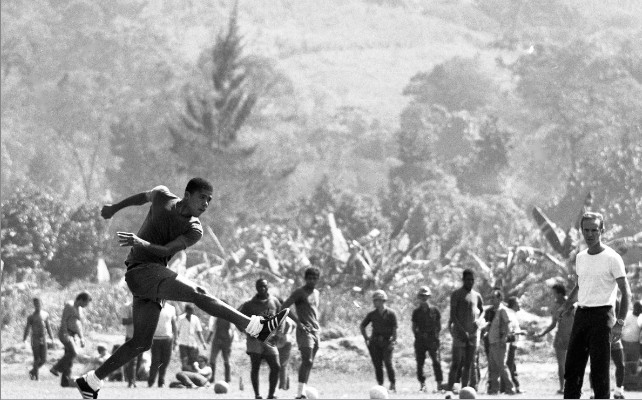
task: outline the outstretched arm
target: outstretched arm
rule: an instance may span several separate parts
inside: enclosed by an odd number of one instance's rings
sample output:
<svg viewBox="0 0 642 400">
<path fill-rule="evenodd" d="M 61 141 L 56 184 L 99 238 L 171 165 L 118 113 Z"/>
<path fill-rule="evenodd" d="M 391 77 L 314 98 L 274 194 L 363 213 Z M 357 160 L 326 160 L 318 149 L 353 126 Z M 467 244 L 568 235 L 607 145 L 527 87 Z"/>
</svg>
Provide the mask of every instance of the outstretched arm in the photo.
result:
<svg viewBox="0 0 642 400">
<path fill-rule="evenodd" d="M 142 205 L 150 201 L 151 201 L 151 191 L 143 192 L 129 197 L 115 204 L 105 204 L 101 210 L 101 216 L 105 219 L 109 219 L 120 210 L 127 207 L 131 206 L 135 206 Z"/>
</svg>

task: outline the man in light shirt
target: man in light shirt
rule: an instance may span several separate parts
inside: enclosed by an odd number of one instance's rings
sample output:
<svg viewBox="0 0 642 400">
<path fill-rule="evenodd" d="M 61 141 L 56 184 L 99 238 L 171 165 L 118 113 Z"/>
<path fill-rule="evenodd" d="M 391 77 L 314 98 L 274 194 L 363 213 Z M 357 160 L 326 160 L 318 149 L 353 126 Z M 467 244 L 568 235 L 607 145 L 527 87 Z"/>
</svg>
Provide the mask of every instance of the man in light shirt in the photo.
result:
<svg viewBox="0 0 642 400">
<path fill-rule="evenodd" d="M 578 306 L 574 319 L 566 360 L 565 373 L 564 398 L 580 399 L 587 360 L 590 356 L 592 382 L 596 399 L 610 397 L 610 353 L 611 343 L 620 339 L 624 322 L 629 306 L 631 293 L 622 258 L 611 248 L 601 242 L 601 237 L 604 231 L 604 218 L 600 213 L 584 213 L 580 221 L 580 228 L 588 248 L 576 255 L 576 285 L 558 314 L 558 318 L 577 300 Z M 621 306 L 616 317 L 615 310 L 618 288 L 621 294 Z"/>
<path fill-rule="evenodd" d="M 165 376 L 167 368 L 171 360 L 172 351 L 172 347 L 177 330 L 177 324 L 176 311 L 175 307 L 166 301 L 161 310 L 156 330 L 154 334 L 151 350 L 151 362 L 148 383 L 149 388 L 153 385 L 158 374 L 158 387 L 164 387 L 165 383 Z"/>
<path fill-rule="evenodd" d="M 178 344 L 180 357 L 182 364 L 181 369 L 187 371 L 194 371 L 193 364 L 198 361 L 199 352 L 198 345 L 198 340 L 202 345 L 204 350 L 208 349 L 202 334 L 202 325 L 198 317 L 193 314 L 194 310 L 190 304 L 185 305 L 185 313 L 178 318 L 177 327 L 177 336 L 174 348 Z"/>
</svg>

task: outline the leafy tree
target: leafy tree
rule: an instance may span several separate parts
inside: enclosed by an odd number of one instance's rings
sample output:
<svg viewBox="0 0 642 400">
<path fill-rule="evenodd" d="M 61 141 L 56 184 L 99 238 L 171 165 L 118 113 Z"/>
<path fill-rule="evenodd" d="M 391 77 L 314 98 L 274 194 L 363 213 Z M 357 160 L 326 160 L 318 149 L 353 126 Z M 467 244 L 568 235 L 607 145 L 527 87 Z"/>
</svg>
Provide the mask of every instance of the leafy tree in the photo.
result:
<svg viewBox="0 0 642 400">
<path fill-rule="evenodd" d="M 18 187 L 7 200 L 2 202 L 2 226 L 1 231 L 2 257 L 7 273 L 13 273 L 25 269 L 43 269 L 54 256 L 58 248 L 58 236 L 64 221 L 68 219 L 69 209 L 44 190 L 30 185 Z"/>
<path fill-rule="evenodd" d="M 100 215 L 100 207 L 95 204 L 87 204 L 80 207 L 71 214 L 68 220 L 63 223 L 60 230 L 58 241 L 58 249 L 46 268 L 58 282 L 64 285 L 68 284 L 74 280 L 91 278 L 95 278 L 97 259 L 104 254 L 107 237 L 107 222 Z"/>
</svg>

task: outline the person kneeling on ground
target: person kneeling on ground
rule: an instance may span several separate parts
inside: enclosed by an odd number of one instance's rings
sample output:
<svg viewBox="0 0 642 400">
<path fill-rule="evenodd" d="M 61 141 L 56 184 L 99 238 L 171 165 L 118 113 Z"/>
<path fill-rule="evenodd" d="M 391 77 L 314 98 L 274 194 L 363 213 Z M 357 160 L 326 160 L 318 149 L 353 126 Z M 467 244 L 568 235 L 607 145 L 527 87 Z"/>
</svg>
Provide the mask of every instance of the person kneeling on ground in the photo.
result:
<svg viewBox="0 0 642 400">
<path fill-rule="evenodd" d="M 206 356 L 201 355 L 197 358 L 199 360 L 193 363 L 194 371 L 179 371 L 176 375 L 176 377 L 179 382 L 173 382 L 169 387 L 176 388 L 195 388 L 209 386 L 209 379 L 212 373 L 212 369 Z"/>
</svg>

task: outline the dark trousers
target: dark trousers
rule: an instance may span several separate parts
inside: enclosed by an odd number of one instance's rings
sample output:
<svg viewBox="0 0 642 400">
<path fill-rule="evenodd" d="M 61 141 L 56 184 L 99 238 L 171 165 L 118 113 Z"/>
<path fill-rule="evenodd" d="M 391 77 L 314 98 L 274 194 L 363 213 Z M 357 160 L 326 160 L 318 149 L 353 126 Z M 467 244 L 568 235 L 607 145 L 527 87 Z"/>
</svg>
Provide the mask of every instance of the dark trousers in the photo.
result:
<svg viewBox="0 0 642 400">
<path fill-rule="evenodd" d="M 33 368 L 31 371 L 35 378 L 38 379 L 38 372 L 39 368 L 43 366 L 46 362 L 47 358 L 47 346 L 45 341 L 32 341 L 32 348 L 34 361 L 33 362 Z"/>
<path fill-rule="evenodd" d="M 394 366 L 392 362 L 392 356 L 394 347 L 388 338 L 377 337 L 373 337 L 368 347 L 375 370 L 376 379 L 379 385 L 383 385 L 384 381 L 384 377 L 383 366 L 385 365 L 389 381 L 392 386 L 396 382 Z"/>
<path fill-rule="evenodd" d="M 575 315 L 566 357 L 565 371 L 564 398 L 571 399 L 576 399 L 580 398 L 587 361 L 590 355 L 591 369 L 591 378 L 594 390 L 595 399 L 608 399 L 610 395 L 610 338 L 611 328 L 615 320 L 613 308 L 609 306 L 604 307 L 578 308 Z"/>
<path fill-rule="evenodd" d="M 210 365 L 212 369 L 212 375 L 209 382 L 215 382 L 216 365 L 216 361 L 219 353 L 221 354 L 223 360 L 224 372 L 224 376 L 225 382 L 230 383 L 231 381 L 231 366 L 230 362 L 231 350 L 232 343 L 218 343 L 215 338 L 211 343 L 210 361 Z"/>
<path fill-rule="evenodd" d="M 126 380 L 129 384 L 134 384 L 137 379 L 137 374 L 140 367 L 142 363 L 142 353 L 139 353 L 136 357 L 127 362 L 124 367 L 124 373 Z M 130 337 L 126 337 L 125 342 L 126 342 L 132 339 Z"/>
<path fill-rule="evenodd" d="M 61 342 L 64 347 L 64 354 L 62 358 L 54 365 L 53 369 L 61 373 L 61 386 L 66 387 L 70 386 L 73 380 L 71 377 L 73 366 L 74 361 L 77 355 L 76 345 L 73 337 L 66 335 L 59 337 Z"/>
<path fill-rule="evenodd" d="M 152 386 L 156 380 L 156 376 L 158 375 L 158 387 L 165 385 L 165 376 L 167 368 L 171 360 L 173 339 L 169 337 L 167 338 L 155 338 L 152 343 L 151 352 L 151 363 L 148 381 L 148 385 Z"/>
<path fill-rule="evenodd" d="M 512 342 L 509 346 L 507 353 L 506 364 L 509 370 L 510 376 L 513 384 L 517 390 L 520 385 L 518 378 L 518 373 L 516 367 L 516 352 L 517 348 Z M 505 392 L 506 381 L 501 380 L 500 389 L 501 392 Z"/>
<path fill-rule="evenodd" d="M 193 347 L 185 345 L 179 345 L 179 354 L 182 364 L 181 369 L 187 371 L 194 371 L 193 363 L 197 361 L 199 354 L 199 350 L 197 347 Z"/>
<path fill-rule="evenodd" d="M 477 376 L 475 368 L 475 358 L 477 347 L 475 344 L 468 344 L 464 346 L 453 346 L 452 351 L 452 357 L 451 368 L 449 372 L 448 387 L 452 389 L 453 384 L 457 382 L 459 377 L 461 377 L 461 387 L 470 386 L 476 388 L 477 384 Z"/>
<path fill-rule="evenodd" d="M 440 384 L 443 380 L 443 374 L 441 366 L 441 361 L 439 349 L 439 343 L 415 340 L 415 346 L 414 344 L 417 367 L 417 378 L 419 382 L 423 384 L 425 382 L 424 365 L 426 358 L 426 353 L 427 351 L 431 360 L 436 382 Z"/>
</svg>

